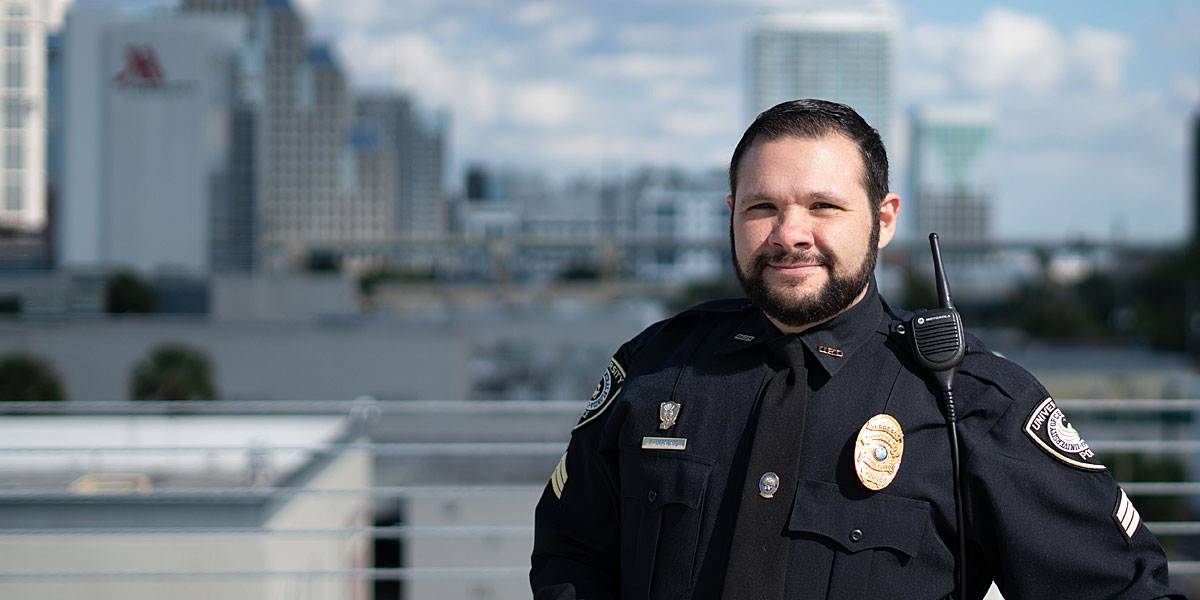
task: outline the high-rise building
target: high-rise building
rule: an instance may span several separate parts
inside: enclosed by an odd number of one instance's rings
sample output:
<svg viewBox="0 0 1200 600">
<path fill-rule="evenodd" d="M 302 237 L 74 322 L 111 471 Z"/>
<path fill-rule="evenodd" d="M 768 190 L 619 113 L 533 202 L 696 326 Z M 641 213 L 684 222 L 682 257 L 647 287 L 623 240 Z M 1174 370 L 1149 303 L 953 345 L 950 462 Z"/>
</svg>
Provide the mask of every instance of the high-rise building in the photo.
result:
<svg viewBox="0 0 1200 600">
<path fill-rule="evenodd" d="M 919 108 L 911 112 L 909 176 L 911 212 L 915 236 L 922 237 L 936 231 L 942 240 L 976 242 L 987 240 L 990 233 L 989 205 L 994 199 L 990 141 L 994 119 L 992 109 L 982 106 L 948 105 Z"/>
<path fill-rule="evenodd" d="M 232 257 L 212 251 L 231 235 L 226 228 L 243 226 L 232 222 L 226 212 L 231 182 L 230 157 L 237 74 L 246 23 L 234 17 L 167 15 L 150 19 L 130 17 L 113 8 L 80 4 L 68 16 L 63 39 L 64 92 L 62 133 L 63 155 L 61 200 L 56 235 L 58 263 L 67 267 L 130 267 L 145 271 L 166 269 L 196 273 L 232 269 Z"/>
<path fill-rule="evenodd" d="M 309 42 L 305 20 L 289 0 L 182 0 L 181 9 L 186 13 L 231 14 L 250 20 L 242 64 L 242 96 L 254 126 L 243 134 L 254 139 L 253 170 L 249 174 L 255 194 L 256 267 L 269 270 L 290 269 L 305 259 L 305 249 L 388 239 L 402 222 L 405 231 L 444 228 L 444 211 L 434 223 L 412 207 L 416 196 L 430 193 L 422 177 L 434 177 L 423 168 L 436 166 L 436 191 L 440 195 L 441 155 L 435 152 L 436 164 L 419 164 L 418 174 L 407 176 L 395 159 L 416 145 L 387 148 L 393 141 L 378 136 L 393 136 L 386 118 L 374 125 L 355 122 L 355 104 L 343 71 L 329 46 Z M 377 173 L 371 169 L 385 169 L 391 173 Z"/>
<path fill-rule="evenodd" d="M 885 2 L 875 2 L 858 7 L 840 7 L 761 16 L 753 21 L 749 37 L 746 111 L 747 123 L 760 112 L 783 101 L 799 98 L 819 98 L 843 103 L 855 108 L 889 142 L 892 95 L 893 62 L 899 19 L 893 5 Z"/>
<path fill-rule="evenodd" d="M 47 35 L 59 25 L 58 3 L 45 0 L 0 0 L 0 20 L 3 30 L 3 58 L 0 62 L 0 84 L 3 90 L 3 113 L 0 122 L 3 134 L 0 170 L 0 228 L 17 230 L 26 233 L 42 233 L 47 223 L 46 188 L 46 134 L 48 113 L 47 86 Z"/>
<path fill-rule="evenodd" d="M 446 120 L 443 114 L 423 112 L 409 96 L 397 93 L 373 93 L 361 96 L 356 101 L 356 113 L 360 122 L 376 127 L 384 134 L 385 142 L 394 150 L 394 169 L 396 180 L 394 195 L 394 234 L 403 239 L 438 238 L 447 233 L 447 205 L 443 189 L 443 178 L 445 159 Z"/>
<path fill-rule="evenodd" d="M 395 154 L 378 128 L 355 128 L 354 104 L 346 79 L 330 47 L 308 41 L 304 19 L 288 0 L 184 0 L 180 12 L 145 18 L 102 6 L 77 6 L 70 16 L 64 39 L 65 94 L 63 195 L 60 264 L 71 266 L 130 266 L 144 270 L 180 267 L 193 273 L 293 269 L 307 265 L 318 252 L 341 252 L 359 242 L 381 242 L 396 234 Z"/>
</svg>

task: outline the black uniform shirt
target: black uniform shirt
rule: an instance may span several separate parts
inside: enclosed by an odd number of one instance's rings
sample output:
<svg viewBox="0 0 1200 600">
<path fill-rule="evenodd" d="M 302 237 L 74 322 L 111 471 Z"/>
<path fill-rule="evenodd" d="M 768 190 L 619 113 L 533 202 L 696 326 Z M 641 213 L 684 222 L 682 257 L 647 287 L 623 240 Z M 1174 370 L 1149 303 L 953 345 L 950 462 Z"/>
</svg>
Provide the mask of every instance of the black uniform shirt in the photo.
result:
<svg viewBox="0 0 1200 600">
<path fill-rule="evenodd" d="M 710 302 L 654 325 L 621 347 L 607 369 L 537 507 L 531 579 L 536 598 L 710 598 L 719 595 L 748 455 L 752 411 L 772 373 L 764 341 L 781 334 L 756 308 L 742 300 Z M 865 298 L 841 316 L 798 335 L 808 351 L 808 400 L 797 489 L 792 505 L 785 531 L 790 540 L 785 597 L 793 599 L 941 599 L 954 591 L 957 539 L 948 435 L 935 390 L 912 359 L 908 343 L 896 326 L 911 316 L 888 308 L 872 284 Z M 1008 600 L 1184 597 L 1168 586 L 1165 554 L 1116 483 L 1095 459 L 1041 385 L 1023 369 L 989 352 L 974 338 L 956 380 L 968 550 L 969 598 L 982 598 L 993 579 Z M 869 418 L 882 413 L 894 417 L 903 430 L 903 456 L 894 480 L 880 491 L 870 491 L 856 476 L 853 454 L 858 433 Z M 673 423 L 659 412 L 666 401 L 679 404 Z"/>
</svg>

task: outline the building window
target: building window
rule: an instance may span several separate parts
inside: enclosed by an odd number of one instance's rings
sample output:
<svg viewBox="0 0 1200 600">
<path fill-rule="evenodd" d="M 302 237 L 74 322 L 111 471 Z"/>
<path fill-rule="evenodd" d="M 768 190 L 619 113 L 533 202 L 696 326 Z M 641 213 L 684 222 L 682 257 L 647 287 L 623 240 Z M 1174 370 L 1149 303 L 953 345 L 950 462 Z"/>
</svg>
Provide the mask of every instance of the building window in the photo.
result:
<svg viewBox="0 0 1200 600">
<path fill-rule="evenodd" d="M 7 12 L 7 16 L 16 19 L 25 18 L 29 15 L 27 9 L 24 4 L 14 3 L 9 5 Z"/>
<path fill-rule="evenodd" d="M 10 170 L 20 170 L 23 166 L 23 147 L 20 133 L 10 133 L 5 137 L 4 158 L 5 169 Z"/>
<path fill-rule="evenodd" d="M 24 29 L 18 26 L 10 26 L 6 29 L 5 36 L 5 46 L 9 48 L 25 48 L 25 33 Z"/>
<path fill-rule="evenodd" d="M 19 50 L 9 50 L 6 55 L 5 66 L 5 86 L 9 88 L 22 88 L 24 83 L 24 64 L 22 52 Z"/>
<path fill-rule="evenodd" d="M 4 108 L 4 127 L 8 129 L 20 129 L 24 127 L 25 113 L 25 107 L 23 102 L 19 100 L 12 99 L 5 101 Z"/>
<path fill-rule="evenodd" d="M 4 190 L 4 209 L 11 211 L 19 211 L 23 209 L 23 190 L 20 178 L 18 174 L 9 174 L 5 181 Z"/>
</svg>

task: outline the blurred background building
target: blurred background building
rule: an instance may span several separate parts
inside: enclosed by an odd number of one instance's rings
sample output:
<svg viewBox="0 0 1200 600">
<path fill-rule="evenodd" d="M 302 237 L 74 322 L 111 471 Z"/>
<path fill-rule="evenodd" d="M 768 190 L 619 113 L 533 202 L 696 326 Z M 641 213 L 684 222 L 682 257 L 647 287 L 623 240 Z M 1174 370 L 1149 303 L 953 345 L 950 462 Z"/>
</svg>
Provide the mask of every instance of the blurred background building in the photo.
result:
<svg viewBox="0 0 1200 600">
<path fill-rule="evenodd" d="M 891 148 L 896 36 L 900 26 L 899 16 L 891 3 L 877 2 L 859 6 L 816 5 L 803 11 L 770 14 L 758 17 L 751 26 L 747 50 L 746 124 L 760 112 L 780 102 L 796 98 L 822 98 L 850 105 L 878 130 L 887 145 Z"/>
<path fill-rule="evenodd" d="M 46 138 L 49 104 L 47 89 L 47 40 L 61 18 L 61 8 L 50 2 L 5 1 L 0 3 L 0 12 L 3 16 L 4 56 L 0 75 L 3 79 L 4 103 L 3 180 L 0 184 L 0 228 L 12 229 L 27 233 L 40 233 L 47 223 L 46 182 Z"/>
<path fill-rule="evenodd" d="M 112 9 L 90 8 L 71 11 L 65 30 L 64 174 L 58 255 L 64 267 L 130 267 L 147 272 L 166 268 L 193 274 L 225 270 L 233 265 L 214 263 L 214 248 L 250 224 L 229 219 L 236 73 L 245 24 L 240 19 L 176 15 L 133 21 Z"/>
<path fill-rule="evenodd" d="M 67 446 L 86 449 L 81 453 L 63 452 L 27 460 L 8 455 L 1 457 L 0 517 L 0 592 L 7 598 L 145 598 L 283 598 L 301 596 L 353 600 L 370 599 L 369 585 L 328 573 L 368 567 L 372 560 L 370 537 L 364 529 L 374 521 L 369 498 L 332 491 L 366 489 L 372 485 L 370 454 L 341 447 L 362 438 L 362 423 L 330 416 L 58 416 L 9 419 L 0 424 L 8 448 L 38 448 L 54 436 Z M 50 578 L 4 579 L 4 574 L 37 572 L 128 573 L 127 578 Z M 295 577 L 245 576 L 256 572 L 291 571 Z M 139 575 L 156 571 L 177 573 L 168 578 Z M 227 449 L 242 446 L 246 452 L 232 453 Z"/>
<path fill-rule="evenodd" d="M 919 238 L 936 231 L 945 242 L 986 242 L 991 238 L 989 212 L 995 201 L 995 185 L 989 139 L 992 135 L 994 114 L 986 107 L 960 105 L 956 106 L 922 107 L 913 111 L 910 123 L 909 182 L 911 189 L 906 199 L 909 217 Z"/>
</svg>

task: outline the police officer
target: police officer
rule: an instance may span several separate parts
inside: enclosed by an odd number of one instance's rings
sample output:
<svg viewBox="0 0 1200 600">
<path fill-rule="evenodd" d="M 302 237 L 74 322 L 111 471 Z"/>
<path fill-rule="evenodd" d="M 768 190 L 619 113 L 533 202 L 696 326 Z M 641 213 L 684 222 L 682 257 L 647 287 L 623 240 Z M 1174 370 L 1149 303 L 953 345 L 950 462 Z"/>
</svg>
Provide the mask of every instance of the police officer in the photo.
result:
<svg viewBox="0 0 1200 600">
<path fill-rule="evenodd" d="M 848 106 L 817 100 L 798 100 L 777 105 L 758 116 L 735 149 L 730 167 L 731 242 L 735 271 L 749 300 L 708 302 L 650 327 L 620 348 L 609 364 L 537 506 L 531 581 L 536 599 L 608 598 L 979 599 L 994 581 L 1007 599 L 1143 599 L 1184 597 L 1168 585 L 1166 556 L 1132 504 L 1041 385 L 1027 372 L 968 337 L 968 351 L 955 379 L 966 556 L 960 556 L 948 428 L 928 374 L 915 361 L 903 326 L 912 314 L 890 307 L 878 293 L 873 276 L 877 253 L 894 238 L 901 198 L 887 191 L 888 163 L 879 134 Z M 956 565 L 965 565 L 965 590 L 956 584 Z"/>
</svg>

